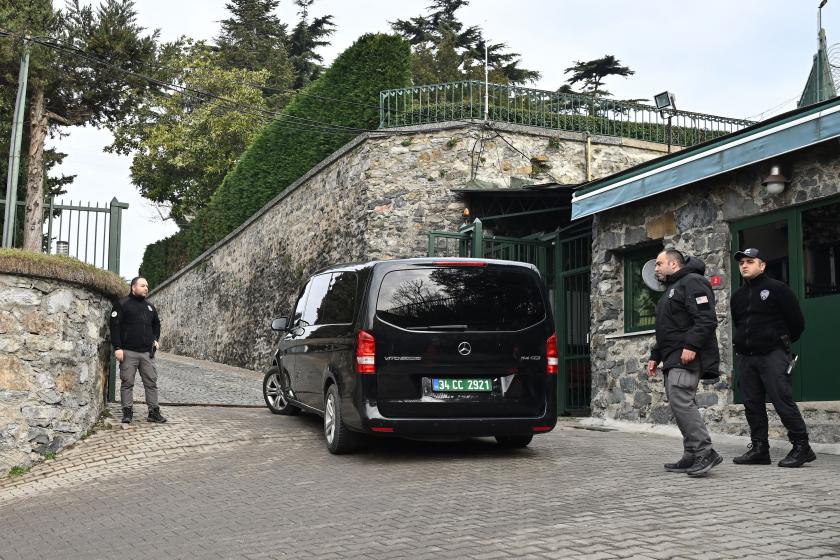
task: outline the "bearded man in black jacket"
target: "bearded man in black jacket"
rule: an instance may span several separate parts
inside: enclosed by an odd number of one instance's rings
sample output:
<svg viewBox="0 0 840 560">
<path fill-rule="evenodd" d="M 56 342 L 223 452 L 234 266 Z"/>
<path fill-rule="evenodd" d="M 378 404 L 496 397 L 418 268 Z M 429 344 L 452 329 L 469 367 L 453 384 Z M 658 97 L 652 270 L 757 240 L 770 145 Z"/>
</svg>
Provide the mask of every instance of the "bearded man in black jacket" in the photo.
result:
<svg viewBox="0 0 840 560">
<path fill-rule="evenodd" d="M 762 257 L 763 253 L 754 247 L 734 253 L 744 283 L 733 295 L 730 301 L 731 314 L 735 329 L 734 339 L 737 373 L 752 441 L 746 453 L 732 460 L 737 464 L 760 464 L 767 465 L 771 463 L 768 438 L 768 420 L 765 395 L 769 397 L 787 432 L 793 446 L 788 455 L 777 464 L 781 467 L 798 467 L 817 458 L 810 446 L 806 425 L 793 398 L 792 386 L 793 358 L 790 345 L 799 339 L 805 327 L 804 318 L 795 294 L 787 285 L 764 274 L 766 265 Z"/>
<path fill-rule="evenodd" d="M 717 320 L 714 295 L 709 281 L 704 276 L 705 264 L 697 259 L 683 256 L 678 250 L 666 249 L 656 257 L 655 271 L 657 278 L 667 286 L 656 308 L 656 343 L 652 349 L 647 368 L 649 377 L 655 377 L 657 365 L 661 362 L 664 374 L 666 394 L 677 425 L 683 437 L 684 454 L 678 462 L 663 465 L 667 471 L 685 473 L 692 477 L 704 475 L 722 462 L 721 456 L 713 449 L 710 436 L 695 401 L 696 392 L 701 378 L 713 379 L 719 377 L 719 352 L 716 335 Z"/>
<path fill-rule="evenodd" d="M 139 370 L 145 391 L 149 422 L 164 423 L 168 420 L 161 415 L 158 403 L 157 372 L 154 354 L 159 346 L 160 322 L 156 308 L 146 299 L 149 290 L 147 280 L 141 277 L 137 277 L 131 280 L 130 294 L 114 303 L 110 321 L 111 340 L 116 360 L 120 363 L 121 399 L 123 411 L 122 423 L 131 423 L 133 416 L 133 389 L 137 371 Z"/>
</svg>

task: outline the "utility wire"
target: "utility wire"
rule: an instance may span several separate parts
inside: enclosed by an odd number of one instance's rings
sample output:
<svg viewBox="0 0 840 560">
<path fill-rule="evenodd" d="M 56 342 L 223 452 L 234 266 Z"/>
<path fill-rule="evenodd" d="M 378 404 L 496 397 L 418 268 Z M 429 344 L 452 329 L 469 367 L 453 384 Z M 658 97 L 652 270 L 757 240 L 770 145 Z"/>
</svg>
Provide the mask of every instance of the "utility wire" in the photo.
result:
<svg viewBox="0 0 840 560">
<path fill-rule="evenodd" d="M 257 107 L 243 103 L 215 94 L 189 86 L 178 85 L 163 81 L 119 66 L 101 59 L 77 47 L 68 46 L 43 37 L 33 37 L 32 41 L 48 48 L 65 53 L 79 56 L 89 61 L 109 68 L 156 85 L 162 88 L 180 93 L 189 93 L 203 97 L 217 100 L 246 112 L 262 114 L 278 119 L 287 119 L 301 125 L 305 124 L 311 128 L 327 131 L 341 130 L 351 132 L 370 132 L 370 129 L 346 126 L 273 111 L 261 107 Z"/>
<path fill-rule="evenodd" d="M 496 129 L 489 121 L 486 123 L 486 127 L 494 132 L 495 132 L 495 137 L 499 138 L 504 142 L 511 148 L 517 152 L 523 157 L 533 164 L 533 157 L 528 155 L 514 145 L 504 137 L 498 129 Z M 545 171 L 545 174 L 555 182 L 559 184 L 559 181 L 549 172 Z"/>
</svg>

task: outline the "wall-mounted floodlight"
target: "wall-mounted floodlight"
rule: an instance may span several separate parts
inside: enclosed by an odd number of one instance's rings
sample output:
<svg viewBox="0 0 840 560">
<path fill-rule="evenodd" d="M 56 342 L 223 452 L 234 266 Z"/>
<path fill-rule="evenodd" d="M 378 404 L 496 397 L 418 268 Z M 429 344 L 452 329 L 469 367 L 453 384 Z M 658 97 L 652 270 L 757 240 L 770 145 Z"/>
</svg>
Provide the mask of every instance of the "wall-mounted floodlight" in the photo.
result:
<svg viewBox="0 0 840 560">
<path fill-rule="evenodd" d="M 668 111 L 676 111 L 675 97 L 673 93 L 666 91 L 661 93 L 654 96 L 654 100 L 655 104 L 657 110 L 661 112 Z"/>
<path fill-rule="evenodd" d="M 654 96 L 654 103 L 662 118 L 667 120 L 667 133 L 668 153 L 671 153 L 671 122 L 677 110 L 675 102 L 675 98 L 674 94 L 668 91 L 666 91 Z"/>
</svg>

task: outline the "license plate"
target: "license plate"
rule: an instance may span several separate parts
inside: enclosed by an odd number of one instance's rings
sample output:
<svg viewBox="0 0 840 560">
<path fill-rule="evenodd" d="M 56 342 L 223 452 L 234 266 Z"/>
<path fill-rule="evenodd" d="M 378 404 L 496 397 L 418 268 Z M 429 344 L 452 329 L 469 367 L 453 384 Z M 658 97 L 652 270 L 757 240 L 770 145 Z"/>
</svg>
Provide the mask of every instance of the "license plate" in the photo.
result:
<svg viewBox="0 0 840 560">
<path fill-rule="evenodd" d="M 432 378 L 432 390 L 435 392 L 488 392 L 492 391 L 492 379 L 488 378 Z"/>
</svg>

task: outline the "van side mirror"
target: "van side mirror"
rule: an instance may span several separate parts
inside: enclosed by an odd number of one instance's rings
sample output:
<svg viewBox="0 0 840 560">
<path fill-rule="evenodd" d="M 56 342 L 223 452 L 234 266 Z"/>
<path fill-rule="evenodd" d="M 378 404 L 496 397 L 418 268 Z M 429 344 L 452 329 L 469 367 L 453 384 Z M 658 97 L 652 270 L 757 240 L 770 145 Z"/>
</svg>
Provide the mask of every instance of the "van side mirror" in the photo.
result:
<svg viewBox="0 0 840 560">
<path fill-rule="evenodd" d="M 286 331 L 288 326 L 288 317 L 281 317 L 280 318 L 274 319 L 271 324 L 271 329 L 274 331 Z"/>
</svg>

